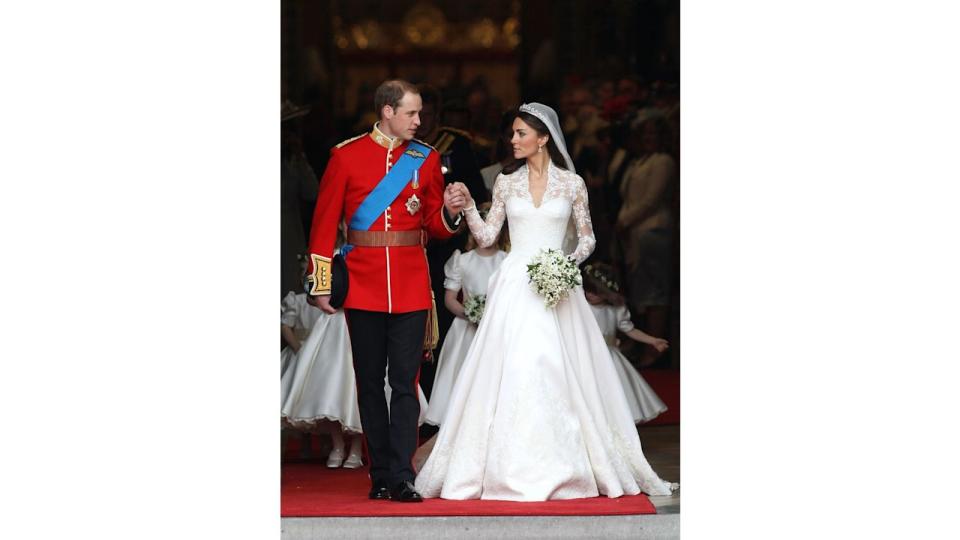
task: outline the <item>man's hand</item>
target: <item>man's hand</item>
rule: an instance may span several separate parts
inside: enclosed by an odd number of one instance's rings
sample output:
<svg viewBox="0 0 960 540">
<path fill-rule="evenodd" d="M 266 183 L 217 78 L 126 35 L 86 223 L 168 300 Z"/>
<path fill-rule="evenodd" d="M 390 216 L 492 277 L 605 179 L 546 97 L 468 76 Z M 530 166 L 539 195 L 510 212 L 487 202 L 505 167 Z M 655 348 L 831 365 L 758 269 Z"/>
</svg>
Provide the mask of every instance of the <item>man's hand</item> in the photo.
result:
<svg viewBox="0 0 960 540">
<path fill-rule="evenodd" d="M 331 314 L 336 313 L 337 309 L 330 305 L 330 299 L 329 295 L 321 295 L 319 296 L 307 295 L 307 302 L 311 305 L 320 309 L 326 313 Z"/>
<path fill-rule="evenodd" d="M 463 203 L 460 209 L 470 207 L 474 202 L 467 186 L 461 182 L 454 182 L 449 185 L 447 189 L 451 194 L 454 199 L 458 201 L 462 199 Z"/>
<path fill-rule="evenodd" d="M 459 186 L 463 186 L 463 184 L 459 182 L 448 184 L 444 192 L 444 206 L 450 216 L 455 216 L 461 211 L 466 204 L 467 200 Z"/>
</svg>

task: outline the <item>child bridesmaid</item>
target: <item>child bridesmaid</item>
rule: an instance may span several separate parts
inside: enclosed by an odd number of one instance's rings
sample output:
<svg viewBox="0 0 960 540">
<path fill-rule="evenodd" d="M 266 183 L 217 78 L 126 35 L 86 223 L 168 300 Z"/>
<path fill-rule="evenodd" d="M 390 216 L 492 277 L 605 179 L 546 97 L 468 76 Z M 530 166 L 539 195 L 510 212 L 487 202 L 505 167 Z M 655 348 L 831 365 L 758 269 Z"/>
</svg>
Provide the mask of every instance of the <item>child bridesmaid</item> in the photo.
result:
<svg viewBox="0 0 960 540">
<path fill-rule="evenodd" d="M 585 266 L 582 271 L 584 292 L 604 336 L 607 341 L 608 348 L 624 389 L 635 423 L 647 422 L 667 410 L 666 406 L 618 348 L 616 335 L 618 330 L 631 339 L 651 346 L 662 352 L 668 348 L 668 342 L 663 339 L 651 336 L 634 327 L 612 267 L 604 263 L 594 263 Z"/>
</svg>

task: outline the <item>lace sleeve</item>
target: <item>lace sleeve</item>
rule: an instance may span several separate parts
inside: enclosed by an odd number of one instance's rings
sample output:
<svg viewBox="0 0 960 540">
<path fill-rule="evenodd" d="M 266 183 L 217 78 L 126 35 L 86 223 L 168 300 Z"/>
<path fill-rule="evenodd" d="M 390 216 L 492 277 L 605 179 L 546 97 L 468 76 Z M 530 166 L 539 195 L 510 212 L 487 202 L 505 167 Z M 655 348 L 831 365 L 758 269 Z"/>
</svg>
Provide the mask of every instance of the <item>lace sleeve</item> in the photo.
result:
<svg viewBox="0 0 960 540">
<path fill-rule="evenodd" d="M 494 186 L 491 206 L 485 222 L 480 216 L 475 205 L 464 212 L 470 230 L 480 247 L 489 247 L 495 243 L 499 234 L 505 219 L 504 186 L 504 176 L 500 174 Z"/>
<path fill-rule="evenodd" d="M 590 216 L 587 191 L 584 181 L 578 175 L 576 178 L 577 183 L 574 194 L 574 198 L 572 206 L 574 219 L 576 227 L 578 239 L 577 248 L 569 255 L 574 258 L 578 265 L 583 263 L 593 252 L 596 242 L 592 227 L 592 222 Z"/>
</svg>

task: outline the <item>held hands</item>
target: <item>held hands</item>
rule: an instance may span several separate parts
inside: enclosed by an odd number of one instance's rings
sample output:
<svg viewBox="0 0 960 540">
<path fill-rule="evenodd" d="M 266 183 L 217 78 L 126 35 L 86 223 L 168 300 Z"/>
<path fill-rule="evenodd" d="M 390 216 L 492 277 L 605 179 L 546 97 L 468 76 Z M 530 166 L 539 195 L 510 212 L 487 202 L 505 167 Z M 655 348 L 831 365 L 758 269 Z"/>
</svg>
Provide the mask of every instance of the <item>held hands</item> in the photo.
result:
<svg viewBox="0 0 960 540">
<path fill-rule="evenodd" d="M 476 207 L 476 204 L 472 197 L 468 188 L 463 183 L 457 182 L 456 184 L 459 188 L 466 202 L 464 208 Z"/>
<path fill-rule="evenodd" d="M 444 201 L 444 205 L 448 213 L 452 216 L 454 216 L 460 212 L 465 205 L 466 201 L 457 185 L 459 183 L 452 183 L 446 186 L 443 197 Z"/>
<path fill-rule="evenodd" d="M 466 207 L 472 206 L 473 201 L 469 191 L 463 183 L 459 182 L 454 182 L 446 186 L 444 193 L 444 204 L 449 214 L 453 215 L 457 214 Z"/>
</svg>

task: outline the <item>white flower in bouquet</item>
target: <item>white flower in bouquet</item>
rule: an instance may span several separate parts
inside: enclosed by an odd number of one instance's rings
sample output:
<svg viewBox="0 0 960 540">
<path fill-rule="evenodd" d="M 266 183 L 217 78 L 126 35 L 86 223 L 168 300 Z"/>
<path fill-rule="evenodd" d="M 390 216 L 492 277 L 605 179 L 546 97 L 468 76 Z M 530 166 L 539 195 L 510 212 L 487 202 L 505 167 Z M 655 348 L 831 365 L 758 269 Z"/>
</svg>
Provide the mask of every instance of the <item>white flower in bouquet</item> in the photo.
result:
<svg viewBox="0 0 960 540">
<path fill-rule="evenodd" d="M 486 295 L 477 295 L 475 296 L 468 296 L 464 303 L 465 316 L 471 323 L 478 324 L 482 317 L 485 306 Z"/>
<path fill-rule="evenodd" d="M 544 297 L 546 307 L 550 308 L 555 306 L 565 299 L 572 288 L 582 284 L 582 276 L 575 262 L 557 249 L 544 249 L 535 256 L 527 266 L 527 272 L 534 291 Z"/>
</svg>

